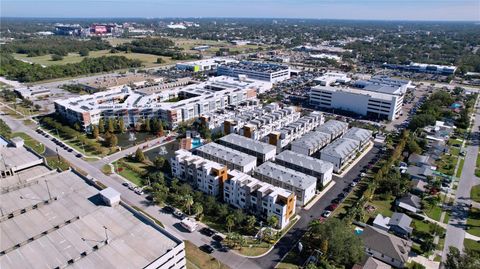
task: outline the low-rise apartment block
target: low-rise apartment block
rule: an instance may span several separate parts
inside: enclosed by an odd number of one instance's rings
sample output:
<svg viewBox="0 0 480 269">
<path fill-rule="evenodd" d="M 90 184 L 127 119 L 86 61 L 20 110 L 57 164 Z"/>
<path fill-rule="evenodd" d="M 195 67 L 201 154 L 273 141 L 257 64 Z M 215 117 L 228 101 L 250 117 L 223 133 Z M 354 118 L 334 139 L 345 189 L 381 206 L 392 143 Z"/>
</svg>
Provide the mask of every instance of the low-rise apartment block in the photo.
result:
<svg viewBox="0 0 480 269">
<path fill-rule="evenodd" d="M 288 66 L 284 65 L 268 63 L 245 61 L 243 61 L 236 63 L 228 63 L 221 65 L 217 67 L 217 74 L 221 76 L 225 76 L 238 77 L 241 75 L 245 76 L 251 79 L 267 81 L 273 83 L 279 82 L 290 78 L 290 69 Z"/>
<path fill-rule="evenodd" d="M 318 159 L 302 154 L 297 153 L 289 150 L 286 150 L 276 156 L 275 163 L 279 164 L 286 167 L 317 178 L 317 187 L 321 188 L 327 185 L 332 179 L 333 169 L 334 167 L 332 163 Z"/>
<path fill-rule="evenodd" d="M 330 162 L 334 165 L 334 172 L 340 172 L 349 162 L 355 158 L 358 151 L 360 147 L 360 142 L 351 139 L 343 138 L 339 138 L 328 145 L 320 151 L 320 159 L 325 161 Z"/>
<path fill-rule="evenodd" d="M 331 142 L 331 135 L 323 132 L 315 131 L 311 131 L 300 138 L 296 140 L 291 143 L 291 150 L 294 152 L 305 155 L 310 156 L 314 154 L 320 150 Z"/>
<path fill-rule="evenodd" d="M 276 147 L 271 145 L 236 134 L 230 134 L 221 138 L 216 141 L 220 144 L 225 146 L 239 151 L 257 157 L 257 164 L 261 164 L 267 161 L 274 159 L 276 154 Z"/>
<path fill-rule="evenodd" d="M 372 131 L 366 129 L 355 127 L 353 127 L 344 133 L 343 138 L 345 138 L 355 140 L 359 142 L 359 151 L 362 151 L 369 143 L 372 139 Z"/>
<path fill-rule="evenodd" d="M 330 135 L 331 142 L 337 138 L 342 136 L 348 129 L 348 123 L 336 120 L 330 120 L 325 123 L 319 126 L 315 129 L 318 132 L 326 133 L 326 134 Z"/>
<path fill-rule="evenodd" d="M 295 208 L 296 198 L 293 192 L 277 187 L 265 182 L 260 181 L 248 175 L 235 170 L 228 172 L 228 179 L 225 181 L 223 193 L 224 201 L 235 207 L 240 208 L 246 211 L 254 214 L 266 220 L 271 216 L 276 216 L 278 220 L 278 228 L 282 229 L 288 225 L 291 217 L 295 214 Z"/>
<path fill-rule="evenodd" d="M 228 169 L 232 170 L 236 169 L 244 173 L 250 173 L 256 168 L 257 164 L 257 158 L 253 156 L 225 146 L 219 144 L 212 142 L 195 149 L 195 154 L 202 157 L 220 164 L 226 165 Z"/>
<path fill-rule="evenodd" d="M 266 162 L 255 169 L 255 177 L 263 181 L 273 185 L 294 192 L 297 198 L 297 205 L 302 206 L 306 204 L 315 196 L 317 179 L 316 178 L 272 162 Z"/>
<path fill-rule="evenodd" d="M 223 184 L 227 177 L 227 166 L 209 160 L 202 157 L 193 155 L 191 152 L 182 149 L 175 152 L 175 156 L 170 161 L 173 176 L 180 180 L 189 182 L 195 186 L 201 191 L 209 195 L 217 196 L 223 193 Z"/>
</svg>

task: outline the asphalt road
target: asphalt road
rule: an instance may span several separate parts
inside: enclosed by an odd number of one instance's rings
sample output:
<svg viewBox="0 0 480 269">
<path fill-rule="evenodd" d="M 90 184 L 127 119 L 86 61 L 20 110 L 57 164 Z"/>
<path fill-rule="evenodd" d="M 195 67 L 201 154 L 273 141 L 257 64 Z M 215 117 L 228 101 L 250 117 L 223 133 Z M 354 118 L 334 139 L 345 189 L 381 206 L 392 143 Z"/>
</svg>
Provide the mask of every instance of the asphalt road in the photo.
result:
<svg viewBox="0 0 480 269">
<path fill-rule="evenodd" d="M 457 247 L 461 252 L 463 249 L 463 244 L 465 236 L 465 228 L 469 210 L 468 206 L 471 202 L 470 192 L 472 187 L 475 185 L 480 184 L 480 180 L 475 175 L 476 161 L 479 150 L 479 145 L 480 106 L 477 106 L 475 112 L 474 124 L 472 128 L 471 144 L 466 147 L 466 151 L 465 162 L 457 189 L 455 195 L 454 207 L 451 214 L 447 228 L 443 253 L 443 261 L 446 260 L 448 251 L 450 246 Z"/>
<path fill-rule="evenodd" d="M 320 218 L 320 217 L 324 210 L 338 194 L 342 193 L 344 188 L 348 186 L 354 179 L 360 176 L 361 171 L 369 162 L 372 159 L 378 154 L 380 150 L 378 145 L 376 145 L 342 178 L 334 178 L 336 184 L 308 211 L 303 210 L 298 214 L 302 217 L 279 242 L 275 246 L 273 250 L 268 254 L 260 258 L 254 259 L 255 262 L 262 268 L 274 268 L 290 250 L 297 245 L 297 243 L 308 229 L 308 225 L 312 220 Z"/>
</svg>

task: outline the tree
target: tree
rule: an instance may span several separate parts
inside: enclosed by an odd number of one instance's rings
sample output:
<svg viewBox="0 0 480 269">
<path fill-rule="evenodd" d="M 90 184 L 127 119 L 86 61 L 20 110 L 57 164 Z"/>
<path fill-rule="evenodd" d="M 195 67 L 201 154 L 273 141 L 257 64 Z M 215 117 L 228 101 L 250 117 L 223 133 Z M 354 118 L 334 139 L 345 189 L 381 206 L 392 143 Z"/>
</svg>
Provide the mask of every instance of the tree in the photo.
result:
<svg viewBox="0 0 480 269">
<path fill-rule="evenodd" d="M 89 55 L 89 50 L 85 48 L 83 50 L 82 48 L 79 52 L 80 56 L 85 57 Z"/>
<path fill-rule="evenodd" d="M 459 250 L 454 247 L 450 247 L 447 255 L 447 259 L 445 265 L 446 269 L 473 269 L 480 268 L 480 252 L 474 251 L 467 249 L 464 254 L 461 254 Z"/>
<path fill-rule="evenodd" d="M 99 135 L 99 127 L 97 125 L 93 125 L 92 130 L 92 134 L 93 138 L 98 139 Z"/>
<path fill-rule="evenodd" d="M 248 217 L 247 215 L 246 222 L 246 226 L 247 230 L 252 231 L 255 227 L 256 219 L 253 215 L 249 215 Z"/>
<path fill-rule="evenodd" d="M 98 128 L 100 133 L 105 133 L 105 122 L 103 118 L 101 118 L 99 119 Z"/>
<path fill-rule="evenodd" d="M 157 204 L 162 204 L 167 199 L 169 192 L 169 190 L 167 186 L 158 184 L 160 185 L 153 191 L 153 201 Z"/>
<path fill-rule="evenodd" d="M 112 134 L 110 139 L 109 146 L 113 148 L 114 147 L 116 147 L 118 143 L 118 139 L 116 135 L 114 134 Z"/>
<path fill-rule="evenodd" d="M 191 214 L 191 208 L 194 203 L 193 199 L 191 195 L 186 195 L 184 198 L 184 205 L 187 210 L 189 215 Z"/>
<path fill-rule="evenodd" d="M 135 160 L 139 162 L 144 162 L 146 160 L 145 156 L 143 152 L 140 148 L 137 148 L 137 149 L 135 153 Z"/>
<path fill-rule="evenodd" d="M 120 133 L 124 133 L 125 129 L 125 125 L 123 117 L 120 117 L 118 120 L 118 130 Z"/>
<path fill-rule="evenodd" d="M 164 168 L 166 160 L 164 157 L 160 156 L 156 157 L 154 161 L 154 165 L 157 170 L 162 170 Z"/>
<path fill-rule="evenodd" d="M 163 59 L 159 57 L 160 58 L 157 58 L 156 62 L 157 64 L 161 64 L 165 62 L 164 61 Z"/>
<path fill-rule="evenodd" d="M 54 54 L 51 56 L 51 60 L 54 61 L 59 61 L 63 60 L 63 56 L 62 55 Z"/>
<path fill-rule="evenodd" d="M 147 119 L 145 122 L 144 131 L 149 132 L 151 132 L 150 120 Z"/>
<path fill-rule="evenodd" d="M 200 219 L 202 214 L 203 214 L 203 207 L 201 203 L 196 202 L 193 206 L 194 212 L 198 219 Z"/>
<path fill-rule="evenodd" d="M 229 212 L 227 204 L 221 203 L 216 203 L 216 211 L 218 218 L 219 219 L 223 219 L 227 216 Z"/>
<path fill-rule="evenodd" d="M 226 226 L 229 233 L 231 232 L 231 230 L 235 224 L 235 217 L 232 215 L 228 215 L 226 218 Z"/>
<path fill-rule="evenodd" d="M 277 227 L 279 221 L 277 216 L 273 215 L 272 214 L 269 218 L 268 216 L 267 222 L 268 226 L 274 228 L 272 227 Z"/>
<path fill-rule="evenodd" d="M 114 126 L 114 122 L 112 118 L 109 118 L 107 124 L 107 131 L 111 133 L 114 133 L 115 129 Z"/>
<path fill-rule="evenodd" d="M 418 144 L 414 138 L 410 139 L 408 144 L 407 145 L 407 149 L 409 153 L 409 155 L 414 153 L 416 154 L 420 154 L 422 151 L 422 149 Z"/>
</svg>

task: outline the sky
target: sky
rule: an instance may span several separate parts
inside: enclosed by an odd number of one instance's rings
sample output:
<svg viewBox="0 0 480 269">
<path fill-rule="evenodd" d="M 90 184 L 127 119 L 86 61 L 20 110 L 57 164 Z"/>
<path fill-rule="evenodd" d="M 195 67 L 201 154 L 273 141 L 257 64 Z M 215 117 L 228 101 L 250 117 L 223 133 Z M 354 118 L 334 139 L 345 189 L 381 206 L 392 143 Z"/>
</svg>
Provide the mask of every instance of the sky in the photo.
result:
<svg viewBox="0 0 480 269">
<path fill-rule="evenodd" d="M 393 20 L 403 20 L 480 21 L 480 0 L 0 0 L 0 17 L 44 17 L 67 18 L 135 17 L 152 18 L 175 17 L 245 17 L 268 18 L 304 18 L 327 19 Z"/>
</svg>

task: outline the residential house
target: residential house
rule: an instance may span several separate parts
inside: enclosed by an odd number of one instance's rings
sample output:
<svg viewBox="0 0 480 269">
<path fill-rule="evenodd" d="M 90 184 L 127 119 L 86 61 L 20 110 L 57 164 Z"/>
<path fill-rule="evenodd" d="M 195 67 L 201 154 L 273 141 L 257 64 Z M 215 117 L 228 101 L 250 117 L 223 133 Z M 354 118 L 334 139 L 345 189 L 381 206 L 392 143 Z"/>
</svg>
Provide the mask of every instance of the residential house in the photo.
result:
<svg viewBox="0 0 480 269">
<path fill-rule="evenodd" d="M 421 198 L 412 194 L 408 194 L 404 196 L 404 197 L 396 199 L 395 204 L 398 208 L 415 213 L 421 210 Z"/>
<path fill-rule="evenodd" d="M 399 236 L 406 238 L 410 236 L 413 230 L 410 226 L 412 219 L 407 215 L 403 213 L 399 213 L 397 212 L 392 215 L 388 224 L 389 228 L 390 231 Z"/>
</svg>

